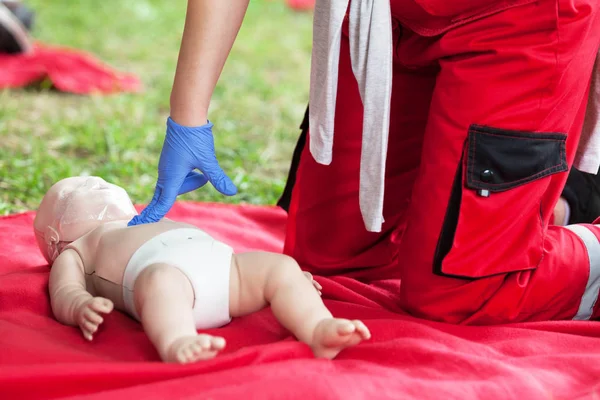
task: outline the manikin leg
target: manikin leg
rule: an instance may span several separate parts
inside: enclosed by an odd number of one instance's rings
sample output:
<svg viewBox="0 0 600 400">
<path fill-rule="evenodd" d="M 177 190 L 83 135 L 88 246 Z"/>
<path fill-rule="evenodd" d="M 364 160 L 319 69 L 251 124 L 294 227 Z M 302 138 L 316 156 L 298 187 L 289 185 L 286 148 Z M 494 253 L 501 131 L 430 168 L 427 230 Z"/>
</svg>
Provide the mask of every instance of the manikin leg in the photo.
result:
<svg viewBox="0 0 600 400">
<path fill-rule="evenodd" d="M 155 264 L 145 269 L 137 279 L 134 288 L 134 297 L 136 308 L 139 312 L 144 329 L 149 338 L 156 348 L 162 360 L 168 362 L 186 363 L 213 358 L 221 350 L 225 347 L 225 340 L 220 337 L 197 333 L 192 310 L 194 299 L 192 285 L 186 276 L 178 269 L 166 264 Z"/>
<path fill-rule="evenodd" d="M 362 322 L 335 318 L 324 305 L 315 286 L 307 279 L 294 259 L 283 255 L 263 252 L 236 254 L 230 282 L 230 312 L 232 317 L 243 316 L 257 311 L 270 304 L 273 313 L 280 323 L 290 331 L 299 340 L 311 346 L 316 357 L 333 358 L 342 350 L 370 337 L 369 331 Z"/>
</svg>

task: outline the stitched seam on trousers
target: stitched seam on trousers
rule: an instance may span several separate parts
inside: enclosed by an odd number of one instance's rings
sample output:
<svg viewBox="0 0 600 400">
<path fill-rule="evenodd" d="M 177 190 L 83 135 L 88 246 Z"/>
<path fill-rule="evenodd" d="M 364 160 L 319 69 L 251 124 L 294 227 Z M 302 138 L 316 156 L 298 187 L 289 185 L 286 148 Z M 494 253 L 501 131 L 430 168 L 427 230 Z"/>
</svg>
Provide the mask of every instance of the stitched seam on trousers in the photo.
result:
<svg viewBox="0 0 600 400">
<path fill-rule="evenodd" d="M 473 127 L 469 130 L 472 132 L 477 133 L 484 135 L 506 138 L 526 140 L 541 140 L 561 142 L 566 141 L 568 135 L 561 133 L 547 133 L 543 132 L 535 133 L 537 132 L 531 133 L 516 131 L 512 131 L 512 132 L 507 130 L 504 134 L 489 132 L 477 127 Z"/>
<path fill-rule="evenodd" d="M 555 41 L 554 52 L 554 72 L 550 78 L 548 83 L 540 93 L 539 101 L 538 106 L 538 110 L 541 110 L 543 103 L 553 96 L 547 94 L 550 90 L 553 94 L 557 88 L 558 82 L 560 80 L 559 73 L 559 48 L 561 44 L 560 27 L 560 20 L 559 11 L 560 5 L 558 0 L 555 3 L 555 12 L 556 12 L 554 24 Z M 549 114 L 545 117 L 547 118 Z"/>
<path fill-rule="evenodd" d="M 561 165 L 556 165 L 551 167 L 547 168 L 540 172 L 521 179 L 509 182 L 499 183 L 488 183 L 472 178 L 471 182 L 483 184 L 485 187 L 492 186 L 498 188 L 504 187 L 505 186 L 509 187 L 514 184 L 527 183 L 533 180 L 548 176 L 556 172 L 560 172 Z"/>
<path fill-rule="evenodd" d="M 468 165 L 468 168 L 466 172 L 467 180 L 468 181 L 469 179 L 469 174 L 473 175 L 475 160 L 475 147 L 476 139 L 475 135 L 472 135 L 473 139 L 470 144 L 469 167 Z M 473 179 L 472 176 L 471 179 Z"/>
<path fill-rule="evenodd" d="M 536 269 L 540 266 L 545 257 L 545 254 L 543 250 L 547 235 L 547 229 L 544 229 L 543 212 L 542 202 L 543 200 L 543 196 L 541 196 L 539 200 L 539 213 L 538 213 L 540 233 L 541 234 L 540 249 L 539 249 L 541 256 L 537 264 L 536 265 Z"/>
<path fill-rule="evenodd" d="M 439 275 L 468 281 L 472 281 L 501 276 L 506 276 L 512 274 L 529 271 L 535 271 L 538 267 L 536 264 L 535 266 L 525 267 L 516 268 L 504 269 L 500 272 L 490 272 L 482 274 L 475 274 L 463 275 L 459 273 L 447 272 L 447 269 L 441 269 Z M 493 269 L 494 271 L 497 269 Z"/>
<path fill-rule="evenodd" d="M 447 20 L 451 23 L 443 28 L 428 28 L 417 19 L 414 19 L 399 15 L 391 14 L 394 16 L 401 22 L 410 26 L 412 30 L 422 36 L 439 36 L 451 30 L 481 19 L 486 18 L 505 11 L 518 7 L 525 6 L 529 4 L 534 3 L 539 0 L 524 0 L 511 4 L 506 4 L 496 9 L 488 9 L 486 13 L 480 13 L 463 19 L 459 19 L 448 17 Z M 405 21 L 408 21 L 408 25 Z"/>
</svg>

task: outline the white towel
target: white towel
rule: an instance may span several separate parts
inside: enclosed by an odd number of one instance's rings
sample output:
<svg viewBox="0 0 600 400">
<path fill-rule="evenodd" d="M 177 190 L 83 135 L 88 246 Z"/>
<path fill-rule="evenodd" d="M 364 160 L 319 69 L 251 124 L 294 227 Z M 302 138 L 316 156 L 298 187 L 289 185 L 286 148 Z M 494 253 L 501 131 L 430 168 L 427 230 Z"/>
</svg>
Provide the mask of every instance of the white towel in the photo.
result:
<svg viewBox="0 0 600 400">
<path fill-rule="evenodd" d="M 574 163 L 574 166 L 581 171 L 593 174 L 597 174 L 600 166 L 600 52 L 599 50 L 595 63 L 592 77 L 588 103 L 582 132 Z"/>
<path fill-rule="evenodd" d="M 366 229 L 373 232 L 380 232 L 383 221 L 383 204 L 386 160 L 389 128 L 392 76 L 392 33 L 390 5 L 389 0 L 363 0 L 351 2 L 349 14 L 350 50 L 352 69 L 357 80 L 364 110 L 360 174 L 359 203 Z M 309 119 L 310 135 L 310 152 L 318 163 L 329 165 L 332 160 L 332 153 L 342 24 L 348 7 L 349 0 L 321 0 L 316 2 L 314 16 Z"/>
</svg>

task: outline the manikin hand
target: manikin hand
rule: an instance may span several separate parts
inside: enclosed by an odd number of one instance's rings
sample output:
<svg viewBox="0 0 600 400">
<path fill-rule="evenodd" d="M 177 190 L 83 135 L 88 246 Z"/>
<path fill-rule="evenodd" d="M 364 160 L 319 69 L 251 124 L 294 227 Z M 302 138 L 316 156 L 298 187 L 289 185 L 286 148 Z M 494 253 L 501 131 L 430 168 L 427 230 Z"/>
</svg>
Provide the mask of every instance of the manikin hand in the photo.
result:
<svg viewBox="0 0 600 400">
<path fill-rule="evenodd" d="M 309 272 L 303 271 L 303 273 L 307 279 L 311 282 L 317 291 L 319 295 L 322 295 L 322 287 L 318 282 L 314 280 L 313 276 Z"/>
<path fill-rule="evenodd" d="M 103 321 L 101 314 L 108 314 L 113 310 L 114 306 L 111 300 L 100 297 L 94 297 L 81 305 L 77 311 L 76 320 L 85 338 L 90 341 L 93 339 L 93 334 L 97 331 L 99 326 Z"/>
</svg>

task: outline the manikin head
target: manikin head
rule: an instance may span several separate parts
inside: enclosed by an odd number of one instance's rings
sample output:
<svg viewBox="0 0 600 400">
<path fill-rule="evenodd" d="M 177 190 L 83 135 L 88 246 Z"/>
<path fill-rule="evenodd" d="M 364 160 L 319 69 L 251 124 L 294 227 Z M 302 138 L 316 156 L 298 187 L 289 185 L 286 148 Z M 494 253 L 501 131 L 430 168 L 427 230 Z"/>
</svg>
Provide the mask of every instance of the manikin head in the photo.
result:
<svg viewBox="0 0 600 400">
<path fill-rule="evenodd" d="M 61 180 L 53 185 L 45 195 L 38 209 L 34 222 L 34 231 L 39 248 L 48 262 L 52 263 L 58 256 L 65 246 L 89 232 L 105 222 L 130 219 L 137 213 L 127 193 L 123 188 L 109 183 L 98 177 L 72 177 Z"/>
</svg>

